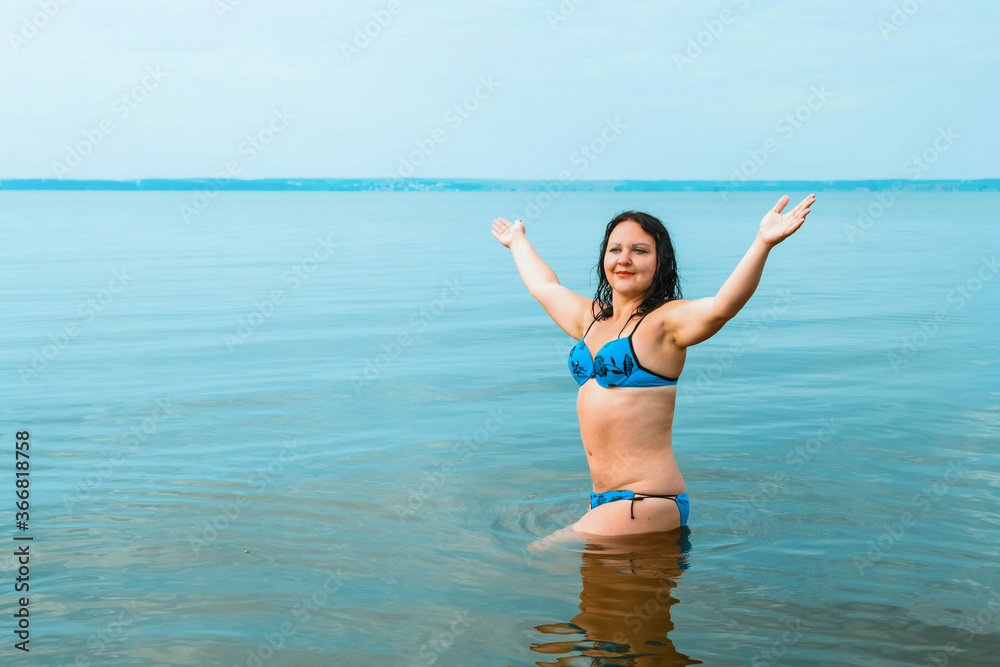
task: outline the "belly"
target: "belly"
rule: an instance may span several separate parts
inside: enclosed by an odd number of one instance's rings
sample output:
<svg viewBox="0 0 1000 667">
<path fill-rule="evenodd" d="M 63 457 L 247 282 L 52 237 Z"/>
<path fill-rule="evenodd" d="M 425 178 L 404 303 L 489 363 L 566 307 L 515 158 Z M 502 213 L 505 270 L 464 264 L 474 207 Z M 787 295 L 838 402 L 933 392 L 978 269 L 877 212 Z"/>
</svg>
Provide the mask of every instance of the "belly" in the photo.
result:
<svg viewBox="0 0 1000 667">
<path fill-rule="evenodd" d="M 611 490 L 628 489 L 641 493 L 679 493 L 685 490 L 684 481 L 676 465 L 672 450 L 672 423 L 677 386 L 604 388 L 591 379 L 579 388 L 577 407 L 580 428 L 595 491 L 599 493 Z"/>
</svg>

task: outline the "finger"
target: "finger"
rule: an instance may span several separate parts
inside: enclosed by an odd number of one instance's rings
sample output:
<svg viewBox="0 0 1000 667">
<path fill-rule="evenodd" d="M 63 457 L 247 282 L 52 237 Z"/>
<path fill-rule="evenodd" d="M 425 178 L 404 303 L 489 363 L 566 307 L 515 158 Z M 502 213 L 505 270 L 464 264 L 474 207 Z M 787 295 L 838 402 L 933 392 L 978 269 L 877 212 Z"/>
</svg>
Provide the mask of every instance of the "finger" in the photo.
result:
<svg viewBox="0 0 1000 667">
<path fill-rule="evenodd" d="M 780 213 L 788 202 L 790 198 L 786 195 L 780 198 L 773 208 L 772 211 L 776 213 Z"/>
<path fill-rule="evenodd" d="M 801 201 L 798 207 L 800 208 L 809 206 L 815 199 L 815 195 L 809 195 Z"/>
<path fill-rule="evenodd" d="M 811 195 L 801 201 L 793 210 L 794 213 L 798 213 L 802 210 L 810 205 L 815 198 Z"/>
</svg>

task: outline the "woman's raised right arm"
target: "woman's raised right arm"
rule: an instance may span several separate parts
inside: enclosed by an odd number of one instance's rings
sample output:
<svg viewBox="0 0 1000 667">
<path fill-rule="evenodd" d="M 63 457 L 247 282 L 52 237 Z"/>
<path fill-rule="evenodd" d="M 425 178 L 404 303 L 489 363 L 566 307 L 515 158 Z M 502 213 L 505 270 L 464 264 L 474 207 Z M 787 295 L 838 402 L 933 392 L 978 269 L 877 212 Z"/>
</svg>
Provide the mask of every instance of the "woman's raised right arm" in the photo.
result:
<svg viewBox="0 0 1000 667">
<path fill-rule="evenodd" d="M 555 273 L 540 257 L 526 237 L 524 225 L 519 218 L 513 224 L 502 218 L 497 218 L 493 224 L 493 233 L 503 245 L 510 249 L 523 282 L 531 294 L 537 298 L 536 291 L 548 282 L 558 284 L 558 279 Z"/>
<path fill-rule="evenodd" d="M 560 284 L 555 273 L 540 257 L 526 237 L 524 225 L 519 219 L 512 223 L 502 218 L 493 221 L 493 234 L 502 244 L 510 249 L 523 282 L 535 299 L 539 302 L 560 328 L 576 339 L 582 338 L 584 331 L 586 312 L 590 307 L 590 300 L 573 292 Z"/>
</svg>

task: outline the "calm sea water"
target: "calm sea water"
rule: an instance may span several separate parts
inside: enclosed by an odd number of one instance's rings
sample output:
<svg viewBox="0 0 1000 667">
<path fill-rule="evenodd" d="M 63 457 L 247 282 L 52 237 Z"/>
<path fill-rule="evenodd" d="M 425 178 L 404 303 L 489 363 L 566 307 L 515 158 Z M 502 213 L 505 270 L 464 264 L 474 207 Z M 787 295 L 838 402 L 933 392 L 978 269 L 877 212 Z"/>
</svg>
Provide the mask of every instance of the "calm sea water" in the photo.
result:
<svg viewBox="0 0 1000 667">
<path fill-rule="evenodd" d="M 990 665 L 1000 649 L 1000 457 L 998 193 L 905 193 L 881 211 L 872 192 L 821 192 L 805 227 L 773 251 L 755 297 L 716 337 L 690 350 L 679 388 L 673 443 L 692 501 L 689 529 L 640 546 L 567 545 L 546 554 L 525 549 L 530 542 L 575 520 L 586 511 L 589 482 L 566 357 L 572 343 L 523 288 L 509 252 L 489 232 L 493 217 L 523 217 L 530 193 L 226 193 L 186 223 L 177 210 L 191 192 L 7 192 L 0 194 L 0 343 L 3 457 L 0 655 L 4 664 L 78 665 Z M 768 192 L 720 195 L 700 193 L 564 193 L 530 223 L 529 237 L 566 286 L 591 297 L 602 228 L 619 211 L 635 207 L 662 217 L 673 235 L 687 299 L 713 295 L 751 244 L 760 218 L 778 196 Z M 30 657 L 15 649 L 14 535 L 30 535 Z M 30 430 L 30 528 L 14 529 L 14 437 Z M 876 214 L 858 225 L 859 206 Z"/>
</svg>

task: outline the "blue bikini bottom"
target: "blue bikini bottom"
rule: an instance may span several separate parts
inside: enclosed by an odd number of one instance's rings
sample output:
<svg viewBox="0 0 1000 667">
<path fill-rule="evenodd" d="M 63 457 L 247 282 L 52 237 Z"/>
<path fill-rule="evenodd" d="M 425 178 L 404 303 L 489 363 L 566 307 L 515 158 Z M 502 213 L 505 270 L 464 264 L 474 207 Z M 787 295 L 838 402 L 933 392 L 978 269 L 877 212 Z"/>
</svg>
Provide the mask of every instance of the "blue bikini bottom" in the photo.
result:
<svg viewBox="0 0 1000 667">
<path fill-rule="evenodd" d="M 652 497 L 673 499 L 676 503 L 680 512 L 681 526 L 686 526 L 689 514 L 689 499 L 687 493 L 672 495 L 637 494 L 630 490 L 615 490 L 597 494 L 592 491 L 590 492 L 591 504 L 591 509 L 595 508 L 605 503 L 610 502 L 627 499 L 632 501 L 632 505 L 630 508 L 631 518 L 634 519 L 634 502 L 646 498 Z"/>
</svg>

